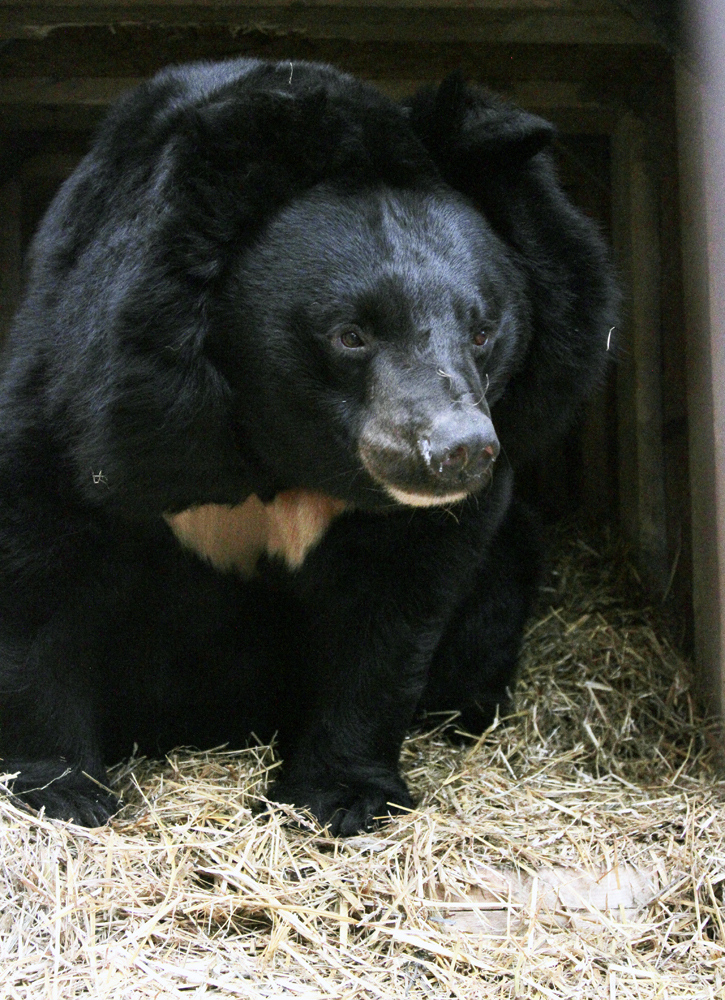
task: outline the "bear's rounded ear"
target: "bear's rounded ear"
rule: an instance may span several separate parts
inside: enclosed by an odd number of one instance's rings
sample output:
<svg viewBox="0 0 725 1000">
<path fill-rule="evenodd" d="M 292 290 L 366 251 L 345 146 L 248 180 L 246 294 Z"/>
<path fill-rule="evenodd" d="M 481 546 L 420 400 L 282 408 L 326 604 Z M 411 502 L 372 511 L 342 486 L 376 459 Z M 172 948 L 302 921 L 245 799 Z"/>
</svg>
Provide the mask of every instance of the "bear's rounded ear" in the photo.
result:
<svg viewBox="0 0 725 1000">
<path fill-rule="evenodd" d="M 227 94 L 207 103 L 188 108 L 187 133 L 192 140 L 196 157 L 219 169 L 230 169 L 236 173 L 243 172 L 251 164 L 283 165 L 295 174 L 316 173 L 323 169 L 337 139 L 335 123 L 329 121 L 327 94 L 320 88 L 300 95 L 283 90 L 260 89 Z M 321 139 L 319 135 L 321 121 L 328 126 Z"/>
<path fill-rule="evenodd" d="M 459 72 L 448 76 L 438 88 L 424 88 L 407 102 L 411 124 L 446 179 L 458 187 L 467 171 L 475 170 L 477 174 L 520 168 L 552 142 L 555 132 L 554 126 L 542 118 L 518 108 L 499 97 L 480 88 L 468 86 Z"/>
<path fill-rule="evenodd" d="M 333 163 L 342 127 L 322 88 L 300 95 L 260 88 L 219 94 L 213 100 L 186 108 L 176 134 L 176 182 L 173 188 L 178 210 L 166 227 L 176 224 L 176 231 L 166 236 L 182 269 L 206 282 L 223 273 L 231 255 L 250 242 L 266 217 L 299 192 L 323 178 Z"/>
</svg>

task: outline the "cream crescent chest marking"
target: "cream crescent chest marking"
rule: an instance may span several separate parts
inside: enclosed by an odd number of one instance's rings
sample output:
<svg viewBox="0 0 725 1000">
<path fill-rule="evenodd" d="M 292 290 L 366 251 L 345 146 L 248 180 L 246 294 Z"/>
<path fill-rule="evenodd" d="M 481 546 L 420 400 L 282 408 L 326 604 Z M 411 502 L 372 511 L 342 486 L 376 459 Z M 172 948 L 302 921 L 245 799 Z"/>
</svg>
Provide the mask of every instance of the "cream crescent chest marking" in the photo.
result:
<svg viewBox="0 0 725 1000">
<path fill-rule="evenodd" d="M 165 519 L 182 545 L 195 552 L 221 571 L 235 571 L 248 578 L 253 575 L 260 556 L 264 554 L 282 559 L 289 569 L 296 570 L 302 565 L 309 551 L 323 538 L 331 522 L 347 508 L 344 502 L 325 495 L 302 490 L 279 493 L 270 504 L 263 504 L 254 494 L 242 504 L 232 507 L 214 504 L 206 504 L 171 515 L 165 515 Z"/>
</svg>

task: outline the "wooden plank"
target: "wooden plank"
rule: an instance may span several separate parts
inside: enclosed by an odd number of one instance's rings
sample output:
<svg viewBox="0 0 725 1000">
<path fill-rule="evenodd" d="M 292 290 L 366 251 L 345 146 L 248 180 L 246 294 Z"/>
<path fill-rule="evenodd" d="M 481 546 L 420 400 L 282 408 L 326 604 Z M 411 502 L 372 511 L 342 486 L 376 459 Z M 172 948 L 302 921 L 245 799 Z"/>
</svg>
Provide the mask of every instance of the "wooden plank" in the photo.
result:
<svg viewBox="0 0 725 1000">
<path fill-rule="evenodd" d="M 638 563 L 651 589 L 663 595 L 669 579 L 666 523 L 661 386 L 660 274 L 659 197 L 651 165 L 646 127 L 630 113 L 622 118 L 613 138 L 612 175 L 614 248 L 624 294 L 623 319 L 618 337 L 617 402 L 618 422 L 620 521 L 634 545 Z"/>
<path fill-rule="evenodd" d="M 126 91 L 140 84 L 144 78 L 135 77 L 109 78 L 88 78 L 57 80 L 46 78 L 34 78 L 0 79 L 0 109 L 4 106 L 21 105 L 70 106 L 87 105 L 105 107 Z"/>
<path fill-rule="evenodd" d="M 109 77 L 56 80 L 41 78 L 0 79 L 0 120 L 4 131 L 22 130 L 75 131 L 86 132 L 94 128 L 104 115 L 109 105 L 124 93 L 139 84 L 143 78 L 129 77 Z"/>
<path fill-rule="evenodd" d="M 723 141 L 722 122 L 716 105 L 706 114 L 701 86 L 684 66 L 679 66 L 677 80 L 678 127 L 680 164 L 680 193 L 688 383 L 688 421 L 693 553 L 693 601 L 696 658 L 702 698 L 711 712 L 725 718 L 725 252 L 725 194 L 723 190 L 724 155 L 715 140 Z M 720 748 L 725 759 L 725 737 Z"/>
<path fill-rule="evenodd" d="M 461 41 L 524 42 L 543 44 L 590 43 L 651 44 L 657 41 L 651 31 L 624 11 L 604 0 L 480 0 L 474 4 L 441 0 L 378 0 L 369 4 L 354 0 L 329 0 L 295 5 L 284 0 L 270 0 L 263 4 L 224 0 L 191 3 L 186 0 L 54 0 L 38 0 L 29 3 L 7 2 L 0 8 L 0 37 L 41 37 L 55 26 L 125 24 L 199 25 L 224 24 L 243 30 L 260 30 L 274 34 L 298 33 L 311 38 L 348 38 L 383 41 L 402 40 L 414 42 L 429 39 L 439 42 Z"/>
<path fill-rule="evenodd" d="M 196 0 L 192 3 L 187 0 L 109 0 L 28 0 L 22 3 L 10 1 L 3 4 L 7 8 L 22 8 L 24 13 L 37 19 L 52 16 L 62 17 L 79 10 L 96 10 L 99 14 L 105 11 L 122 21 L 127 12 L 142 8 L 161 13 L 186 12 L 192 5 L 201 13 L 259 8 L 258 0 Z M 472 0 L 379 0 L 366 0 L 365 6 L 369 8 L 461 11 L 467 14 L 482 11 L 495 12 L 540 13 L 545 12 L 608 15 L 616 8 L 612 0 Z M 312 10 L 326 8 L 354 9 L 361 6 L 360 0 L 305 0 L 304 6 Z M 264 8 L 281 10 L 296 5 L 290 0 L 265 0 Z"/>
</svg>

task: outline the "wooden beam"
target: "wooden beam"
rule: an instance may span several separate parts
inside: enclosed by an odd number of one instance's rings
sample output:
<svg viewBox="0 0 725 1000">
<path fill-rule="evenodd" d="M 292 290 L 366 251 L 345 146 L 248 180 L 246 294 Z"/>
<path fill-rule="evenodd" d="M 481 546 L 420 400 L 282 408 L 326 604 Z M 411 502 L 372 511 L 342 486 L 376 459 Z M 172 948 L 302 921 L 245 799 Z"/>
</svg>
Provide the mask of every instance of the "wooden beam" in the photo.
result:
<svg viewBox="0 0 725 1000">
<path fill-rule="evenodd" d="M 626 533 L 634 545 L 640 567 L 654 592 L 664 593 L 668 580 L 661 385 L 660 272 L 660 249 L 658 191 L 650 164 L 650 153 L 646 127 L 631 114 L 626 113 L 613 137 L 612 161 L 613 229 L 615 253 L 624 293 L 623 321 L 618 339 L 619 359 L 617 376 L 620 519 Z"/>
<path fill-rule="evenodd" d="M 24 78 L 0 80 L 0 120 L 4 131 L 36 129 L 55 131 L 86 131 L 92 129 L 104 115 L 109 105 L 124 93 L 141 83 L 143 78 L 122 77 L 118 78 L 87 78 L 59 80 L 44 78 Z"/>
<path fill-rule="evenodd" d="M 475 5 L 465 0 L 374 0 L 362 4 L 361 0 L 310 0 L 302 5 L 284 0 L 268 0 L 263 4 L 240 0 L 102 0 L 34 0 L 23 2 L 5 2 L 0 9 L 0 38 L 41 37 L 55 26 L 133 24 L 155 24 L 171 26 L 224 24 L 243 31 L 260 30 L 274 34 L 298 33 L 311 38 L 353 38 L 357 40 L 454 41 L 529 42 L 543 44 L 589 43 L 650 44 L 658 41 L 649 29 L 607 0 L 476 0 Z"/>
<path fill-rule="evenodd" d="M 144 78 L 124 77 L 122 78 L 89 78 L 58 80 L 43 78 L 0 79 L 0 108 L 37 106 L 56 107 L 98 106 L 104 109 L 124 92 L 138 85 Z"/>
<path fill-rule="evenodd" d="M 679 66 L 677 80 L 678 128 L 680 164 L 680 192 L 685 314 L 687 342 L 688 418 L 693 552 L 693 600 L 696 660 L 703 701 L 712 714 L 725 718 L 725 224 L 724 157 L 715 140 L 718 135 L 722 143 L 721 109 L 713 105 L 707 113 L 702 86 L 684 66 Z M 725 757 L 725 739 L 721 748 Z"/>
</svg>

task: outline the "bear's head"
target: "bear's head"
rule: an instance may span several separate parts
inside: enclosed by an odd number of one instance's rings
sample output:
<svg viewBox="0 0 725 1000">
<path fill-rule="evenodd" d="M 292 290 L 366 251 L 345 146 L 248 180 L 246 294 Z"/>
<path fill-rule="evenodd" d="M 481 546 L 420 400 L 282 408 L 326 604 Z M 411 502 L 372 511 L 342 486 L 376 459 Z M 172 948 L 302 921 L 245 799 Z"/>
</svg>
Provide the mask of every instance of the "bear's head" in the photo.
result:
<svg viewBox="0 0 725 1000">
<path fill-rule="evenodd" d="M 399 502 L 419 506 L 451 503 L 487 485 L 500 448 L 489 407 L 499 398 L 529 338 L 529 318 L 522 277 L 500 240 L 467 201 L 441 185 L 415 191 L 377 185 L 351 194 L 323 182 L 278 213 L 238 263 L 228 294 L 235 310 L 222 337 L 223 367 L 234 387 L 247 435 L 261 451 L 259 457 L 279 485 L 312 488 L 366 507 Z"/>
</svg>

